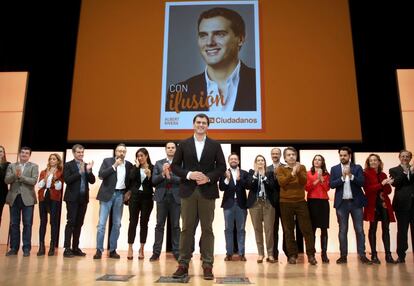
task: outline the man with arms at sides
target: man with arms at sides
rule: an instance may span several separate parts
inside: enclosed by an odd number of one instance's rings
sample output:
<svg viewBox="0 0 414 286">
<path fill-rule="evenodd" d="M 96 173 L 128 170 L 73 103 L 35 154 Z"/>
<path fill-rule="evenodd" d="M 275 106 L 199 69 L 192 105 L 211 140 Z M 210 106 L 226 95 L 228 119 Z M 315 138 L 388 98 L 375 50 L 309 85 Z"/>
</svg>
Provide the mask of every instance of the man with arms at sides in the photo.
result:
<svg viewBox="0 0 414 286">
<path fill-rule="evenodd" d="M 389 170 L 390 175 L 394 180 L 393 185 L 395 188 L 395 192 L 392 204 L 397 218 L 397 254 L 398 256 L 397 263 L 405 263 L 405 258 L 408 247 L 408 229 L 409 225 L 414 226 L 414 166 L 409 164 L 412 158 L 412 153 L 406 150 L 402 150 L 399 155 L 400 165 Z"/>
<path fill-rule="evenodd" d="M 155 164 L 152 179 L 155 189 L 154 200 L 156 201 L 157 215 L 157 221 L 155 229 L 155 236 L 152 255 L 149 261 L 155 261 L 159 259 L 163 242 L 164 228 L 167 217 L 169 215 L 171 223 L 171 233 L 172 253 L 177 261 L 179 257 L 180 223 L 180 214 L 181 202 L 179 194 L 179 188 L 180 178 L 171 171 L 171 165 L 176 149 L 176 144 L 173 142 L 167 142 L 165 146 L 166 158 L 158 161 Z"/>
<path fill-rule="evenodd" d="M 214 259 L 214 236 L 212 226 L 214 218 L 215 201 L 219 196 L 217 182 L 226 170 L 226 163 L 220 143 L 207 137 L 207 131 L 209 124 L 209 119 L 207 115 L 203 114 L 197 114 L 193 119 L 194 135 L 189 138 L 182 141 L 178 146 L 172 164 L 172 171 L 181 178 L 180 188 L 181 206 L 182 230 L 180 236 L 180 248 L 179 265 L 176 272 L 173 275 L 174 278 L 182 278 L 188 276 L 188 269 L 192 254 L 192 249 L 194 242 L 194 227 L 198 215 L 202 231 L 201 240 L 201 255 L 203 259 L 203 275 L 205 280 L 212 280 L 214 277 L 212 270 Z"/>
<path fill-rule="evenodd" d="M 347 263 L 348 247 L 348 239 L 347 239 L 349 215 L 351 215 L 356 235 L 357 245 L 357 251 L 360 261 L 364 264 L 372 264 L 370 260 L 366 257 L 365 250 L 365 238 L 363 226 L 363 207 L 367 205 L 367 200 L 363 191 L 362 188 L 364 184 L 364 177 L 362 167 L 351 162 L 352 155 L 352 151 L 349 147 L 343 146 L 338 151 L 340 160 L 340 164 L 336 165 L 331 168 L 330 187 L 335 189 L 334 207 L 336 210 L 339 226 L 340 257 L 335 263 L 340 264 Z"/>
<path fill-rule="evenodd" d="M 266 172 L 266 176 L 269 177 L 273 176 L 274 188 L 275 208 L 275 212 L 274 235 L 274 257 L 277 262 L 279 253 L 278 249 L 279 233 L 279 221 L 281 221 L 280 205 L 279 201 L 280 191 L 280 187 L 277 180 L 275 172 L 279 166 L 284 165 L 280 162 L 281 154 L 281 148 L 272 148 L 271 151 L 272 164 L 267 167 Z M 286 249 L 285 242 L 283 239 L 283 249 L 286 254 Z"/>
<path fill-rule="evenodd" d="M 174 88 L 168 87 L 167 106 L 167 111 L 256 111 L 256 74 L 255 69 L 247 67 L 239 58 L 239 52 L 245 41 L 246 37 L 245 24 L 243 18 L 236 12 L 227 8 L 215 7 L 202 13 L 199 17 L 198 22 L 198 44 L 201 55 L 206 64 L 205 71 L 179 84 L 180 87 L 185 87 L 186 91 L 180 94 L 173 90 L 183 90 L 180 88 Z M 192 104 L 185 106 L 179 104 L 177 109 L 176 103 L 180 103 L 188 100 Z M 208 100 L 211 106 L 204 104 L 207 100 L 207 95 L 214 100 Z M 194 101 L 203 102 L 203 104 L 194 104 Z"/>
<path fill-rule="evenodd" d="M 31 156 L 31 148 L 27 147 L 21 147 L 19 155 L 19 161 L 8 165 L 6 172 L 5 181 L 6 184 L 10 184 L 10 188 L 6 198 L 6 202 L 10 207 L 10 249 L 6 254 L 6 256 L 16 255 L 18 253 L 20 242 L 20 219 L 22 216 L 23 228 L 23 256 L 27 257 L 30 255 L 31 245 L 31 240 L 34 206 L 37 202 L 34 186 L 37 182 L 38 176 L 39 174 L 38 165 L 28 161 Z"/>
<path fill-rule="evenodd" d="M 224 193 L 221 207 L 223 208 L 225 224 L 226 256 L 224 260 L 227 261 L 231 261 L 234 251 L 234 222 L 236 222 L 237 237 L 238 253 L 241 261 L 246 261 L 245 254 L 245 226 L 247 214 L 247 209 L 246 205 L 247 199 L 246 190 L 248 182 L 248 172 L 239 168 L 239 156 L 233 152 L 228 156 L 228 162 L 230 167 L 220 179 L 219 184 L 220 190 L 225 192 Z"/>
<path fill-rule="evenodd" d="M 130 162 L 125 160 L 127 150 L 125 144 L 121 143 L 117 145 L 115 152 L 115 157 L 105 158 L 103 161 L 99 171 L 99 178 L 103 181 L 96 196 L 100 203 L 99 214 L 99 220 L 97 228 L 97 242 L 96 253 L 93 258 L 96 259 L 101 259 L 104 248 L 104 243 L 105 229 L 109 214 L 112 209 L 112 226 L 109 241 L 110 246 L 109 253 L 109 257 L 112 258 L 119 259 L 120 257 L 116 251 L 118 238 L 119 238 L 123 208 L 124 199 L 128 200 L 130 195 L 128 183 L 128 178 L 130 170 L 133 166 Z"/>
<path fill-rule="evenodd" d="M 87 255 L 79 248 L 79 240 L 81 232 L 81 228 L 83 224 L 89 200 L 89 184 L 95 183 L 95 177 L 92 171 L 92 169 L 94 162 L 87 163 L 83 161 L 84 153 L 84 147 L 79 144 L 75 144 L 72 148 L 74 159 L 64 164 L 64 181 L 66 184 L 66 189 L 64 197 L 67 209 L 67 221 L 65 229 L 65 233 L 64 246 L 65 250 L 63 256 L 69 258 L 75 256 L 83 256 Z M 72 241 L 72 250 L 71 247 L 71 239 Z"/>
</svg>

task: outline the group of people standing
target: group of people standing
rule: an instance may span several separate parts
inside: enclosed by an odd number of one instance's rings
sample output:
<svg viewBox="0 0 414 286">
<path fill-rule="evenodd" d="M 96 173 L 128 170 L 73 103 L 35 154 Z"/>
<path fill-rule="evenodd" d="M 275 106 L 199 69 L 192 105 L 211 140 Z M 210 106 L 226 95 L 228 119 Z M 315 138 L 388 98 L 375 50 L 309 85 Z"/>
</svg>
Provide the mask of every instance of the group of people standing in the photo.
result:
<svg viewBox="0 0 414 286">
<path fill-rule="evenodd" d="M 235 152 L 228 156 L 228 169 L 220 144 L 207 136 L 209 117 L 201 113 L 193 118 L 194 135 L 176 145 L 173 141 L 165 144 L 166 158 L 158 161 L 153 166 L 147 149 L 141 148 L 135 153 L 135 165 L 125 160 L 126 146 L 120 143 L 116 148 L 114 157 L 104 159 L 97 176 L 103 181 L 96 196 L 100 204 L 94 260 L 103 258 L 105 229 L 111 211 L 112 221 L 109 242 L 109 257 L 119 259 L 120 255 L 116 252 L 124 205 L 128 205 L 130 217 L 128 231 L 128 259 L 133 259 L 133 247 L 138 223 L 140 219 L 140 246 L 137 259 L 143 259 L 148 230 L 148 223 L 155 200 L 157 215 L 153 251 L 150 261 L 158 261 L 161 252 L 165 223 L 168 216 L 171 220 L 171 232 L 172 252 L 179 265 L 172 277 L 179 278 L 186 277 L 194 248 L 195 231 L 199 223 L 202 231 L 200 247 L 204 279 L 213 280 L 214 246 L 214 234 L 212 226 L 215 208 L 215 199 L 219 198 L 219 190 L 223 192 L 222 208 L 224 212 L 226 251 L 225 261 L 235 260 L 234 231 L 235 227 L 239 260 L 245 261 L 245 223 L 249 212 L 254 230 L 258 252 L 257 263 L 278 261 L 279 221 L 283 229 L 283 248 L 289 264 L 297 264 L 299 235 L 294 229 L 297 224 L 304 237 L 308 262 L 312 265 L 318 264 L 315 255 L 315 234 L 318 227 L 321 231 L 321 258 L 323 263 L 330 263 L 327 254 L 330 205 L 328 191 L 336 188 L 334 201 L 339 227 L 340 256 L 336 263 L 347 263 L 348 247 L 347 237 L 349 214 L 352 219 L 356 235 L 357 250 L 360 261 L 365 264 L 380 263 L 376 248 L 377 225 L 381 220 L 382 234 L 387 263 L 404 263 L 408 244 L 407 238 L 409 224 L 414 225 L 414 166 L 409 165 L 413 154 L 405 149 L 399 153 L 400 164 L 390 170 L 390 178 L 383 171 L 383 164 L 379 155 L 371 153 L 366 160 L 364 168 L 352 162 L 352 150 L 346 146 L 338 150 L 340 163 L 327 171 L 324 157 L 319 154 L 314 156 L 309 172 L 298 160 L 297 150 L 293 147 L 283 149 L 284 165 L 280 161 L 282 153 L 278 147 L 271 150 L 272 164 L 267 166 L 264 155 L 257 155 L 250 171 L 239 168 L 240 158 Z M 6 201 L 10 206 L 10 249 L 5 255 L 16 255 L 20 247 L 20 217 L 23 222 L 23 256 L 30 256 L 33 209 L 37 202 L 34 186 L 38 184 L 38 194 L 40 219 L 38 256 L 45 255 L 45 237 L 47 221 L 50 213 L 51 237 L 48 255 L 54 255 L 58 235 L 57 230 L 64 182 L 67 186 L 63 199 L 66 203 L 67 215 L 63 257 L 83 256 L 87 255 L 79 248 L 79 239 L 89 200 L 89 184 L 95 183 L 96 178 L 92 172 L 93 162 L 83 162 L 84 146 L 77 144 L 72 147 L 74 159 L 64 164 L 59 154 L 54 153 L 49 156 L 47 167 L 39 173 L 38 166 L 30 162 L 31 148 L 21 147 L 18 163 L 7 163 L 4 147 L 0 146 L 1 211 Z M 393 259 L 390 248 L 389 224 L 396 221 L 397 217 L 397 260 Z M 370 222 L 368 237 L 371 248 L 371 260 L 366 257 L 363 220 Z M 394 199 L 392 205 L 388 195 L 392 192 L 391 186 L 395 187 Z"/>
</svg>

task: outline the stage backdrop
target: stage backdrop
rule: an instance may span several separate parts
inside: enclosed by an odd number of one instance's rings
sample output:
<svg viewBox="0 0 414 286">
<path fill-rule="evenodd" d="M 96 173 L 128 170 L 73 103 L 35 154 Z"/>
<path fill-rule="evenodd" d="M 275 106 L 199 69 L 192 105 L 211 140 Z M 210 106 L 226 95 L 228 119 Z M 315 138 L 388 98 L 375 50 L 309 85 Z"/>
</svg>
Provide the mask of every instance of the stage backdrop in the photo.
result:
<svg viewBox="0 0 414 286">
<path fill-rule="evenodd" d="M 111 141 L 158 142 L 167 139 L 180 139 L 188 136 L 188 132 L 179 128 L 191 128 L 191 118 L 195 111 L 179 111 L 172 105 L 173 111 L 164 114 L 168 105 L 162 104 L 170 88 L 185 88 L 186 85 L 176 85 L 192 76 L 202 74 L 205 68 L 197 43 L 198 34 L 197 21 L 199 13 L 205 9 L 224 6 L 239 12 L 246 24 L 246 39 L 239 52 L 242 63 L 255 70 L 254 76 L 247 80 L 240 74 L 240 91 L 249 91 L 248 96 L 253 96 L 257 109 L 246 107 L 244 111 L 210 111 L 212 116 L 211 133 L 215 138 L 228 142 L 251 141 L 259 142 L 272 141 L 361 141 L 361 135 L 351 30 L 348 1 L 303 0 L 295 1 L 270 0 L 250 1 L 206 1 L 175 3 L 162 0 L 146 1 L 84 0 L 82 4 L 77 46 L 68 137 L 69 141 Z"/>
</svg>

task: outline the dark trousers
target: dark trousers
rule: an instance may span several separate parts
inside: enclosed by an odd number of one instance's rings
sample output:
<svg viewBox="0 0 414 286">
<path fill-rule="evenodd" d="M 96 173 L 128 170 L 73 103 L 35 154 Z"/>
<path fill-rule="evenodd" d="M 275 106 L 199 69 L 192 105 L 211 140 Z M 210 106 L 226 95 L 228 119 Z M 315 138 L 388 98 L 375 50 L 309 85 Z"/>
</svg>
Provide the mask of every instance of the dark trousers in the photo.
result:
<svg viewBox="0 0 414 286">
<path fill-rule="evenodd" d="M 5 204 L 6 203 L 2 202 L 0 204 L 0 225 L 1 227 L 2 215 L 3 209 Z"/>
<path fill-rule="evenodd" d="M 294 231 L 295 227 L 295 215 L 299 225 L 300 229 L 305 239 L 306 248 L 306 252 L 309 257 L 315 254 L 315 248 L 314 235 L 310 218 L 309 211 L 305 200 L 304 202 L 291 203 L 287 203 L 281 202 L 280 205 L 282 219 L 282 223 L 287 250 L 288 256 L 296 256 L 298 253 L 298 247 L 297 243 L 295 239 Z"/>
<path fill-rule="evenodd" d="M 277 258 L 279 254 L 278 246 L 279 242 L 279 226 L 282 222 L 280 207 L 280 203 L 277 203 L 275 210 L 274 234 L 274 243 L 273 254 L 275 258 Z M 303 237 L 302 233 L 301 233 L 297 219 L 295 217 L 295 233 L 296 241 L 299 253 L 304 253 Z M 282 236 L 282 249 L 286 256 L 288 256 L 284 234 Z M 282 227 L 282 232 L 283 230 L 283 225 Z"/>
<path fill-rule="evenodd" d="M 155 230 L 155 238 L 153 248 L 153 253 L 159 255 L 161 252 L 164 234 L 164 228 L 167 217 L 169 215 L 171 222 L 171 237 L 172 251 L 175 256 L 179 255 L 179 247 L 180 227 L 179 223 L 180 217 L 180 205 L 176 203 L 176 202 L 172 193 L 166 194 L 162 201 L 156 203 L 157 215 L 157 220 Z"/>
<path fill-rule="evenodd" d="M 75 249 L 79 248 L 79 240 L 81 232 L 81 228 L 83 225 L 84 219 L 87 209 L 87 202 L 81 201 L 83 202 L 72 202 L 66 201 L 67 213 L 67 221 L 65 231 L 64 248 L 70 248 L 72 239 L 72 248 Z"/>
<path fill-rule="evenodd" d="M 136 234 L 136 229 L 138 224 L 139 214 L 140 216 L 140 243 L 146 243 L 147 236 L 148 232 L 148 224 L 149 220 L 153 207 L 153 202 L 152 197 L 146 197 L 140 195 L 134 196 L 130 198 L 129 205 L 129 211 L 130 217 L 129 217 L 128 240 L 128 244 L 133 244 L 135 240 Z"/>
<path fill-rule="evenodd" d="M 408 249 L 408 231 L 409 225 L 413 226 L 414 224 L 414 201 L 410 209 L 406 211 L 397 210 L 395 212 L 397 220 L 397 251 L 398 257 L 403 258 L 405 258 L 407 249 Z"/>
<path fill-rule="evenodd" d="M 39 241 L 40 243 L 44 243 L 45 236 L 47 223 L 48 221 L 48 210 L 50 213 L 51 239 L 51 242 L 57 243 L 58 227 L 58 211 L 60 202 L 51 200 L 49 201 L 40 201 L 39 204 L 40 225 L 39 230 Z"/>
<path fill-rule="evenodd" d="M 18 195 L 15 199 L 12 206 L 10 208 L 10 218 L 11 226 L 10 239 L 10 243 L 11 249 L 17 251 L 20 245 L 20 219 L 22 216 L 23 226 L 23 251 L 31 251 L 31 238 L 32 232 L 33 214 L 34 206 L 25 206 L 22 200 L 21 195 Z"/>
<path fill-rule="evenodd" d="M 200 252 L 203 259 L 203 265 L 212 266 L 214 261 L 214 235 L 212 225 L 214 219 L 215 199 L 206 199 L 201 194 L 199 188 L 196 188 L 190 197 L 184 198 L 181 199 L 181 208 L 182 228 L 180 236 L 180 252 L 179 263 L 188 266 L 191 259 L 194 246 L 194 237 L 196 220 L 198 215 L 202 231 Z"/>
<path fill-rule="evenodd" d="M 390 254 L 390 239 L 389 226 L 390 222 L 388 216 L 387 209 L 382 207 L 383 206 L 377 206 L 376 210 L 375 211 L 375 217 L 374 221 L 370 222 L 369 225 L 369 229 L 368 236 L 372 255 L 377 255 L 376 244 L 376 234 L 377 230 L 378 222 L 381 221 L 382 231 L 382 240 L 384 245 L 384 249 L 386 254 Z"/>
</svg>

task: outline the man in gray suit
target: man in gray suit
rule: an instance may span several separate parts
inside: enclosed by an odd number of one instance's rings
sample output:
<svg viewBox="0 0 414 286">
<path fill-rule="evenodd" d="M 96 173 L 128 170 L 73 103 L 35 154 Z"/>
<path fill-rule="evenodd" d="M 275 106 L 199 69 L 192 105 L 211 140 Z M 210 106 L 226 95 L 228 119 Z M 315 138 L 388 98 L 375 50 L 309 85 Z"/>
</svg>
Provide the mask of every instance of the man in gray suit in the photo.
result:
<svg viewBox="0 0 414 286">
<path fill-rule="evenodd" d="M 39 173 L 38 165 L 30 162 L 31 150 L 29 147 L 21 147 L 19 155 L 19 162 L 13 163 L 9 165 L 6 172 L 5 181 L 6 184 L 10 184 L 10 189 L 6 198 L 6 203 L 10 205 L 10 218 L 11 224 L 10 249 L 6 254 L 6 256 L 16 255 L 19 249 L 20 241 L 20 217 L 22 217 L 23 223 L 23 256 L 27 257 L 30 255 L 31 245 L 31 239 L 33 215 L 34 206 L 37 202 L 34 187 L 37 181 Z"/>
<path fill-rule="evenodd" d="M 157 161 L 155 165 L 152 180 L 153 183 L 156 188 L 154 199 L 156 201 L 157 211 L 157 221 L 155 229 L 155 239 L 153 247 L 153 253 L 149 261 L 155 261 L 159 259 L 163 242 L 164 228 L 167 216 L 168 214 L 170 216 L 171 226 L 171 233 L 172 251 L 176 260 L 178 260 L 179 254 L 179 247 L 180 227 L 179 223 L 180 215 L 180 208 L 181 204 L 179 194 L 179 188 L 180 178 L 174 174 L 172 172 L 170 168 L 176 149 L 176 144 L 173 142 L 166 142 L 165 149 L 167 158 Z"/>
<path fill-rule="evenodd" d="M 118 238 L 119 238 L 123 208 L 124 199 L 129 195 L 129 193 L 124 197 L 124 196 L 128 190 L 128 180 L 129 172 L 132 167 L 131 163 L 125 160 L 125 156 L 127 151 L 125 144 L 121 143 L 115 148 L 115 157 L 108 158 L 104 159 L 99 171 L 99 177 L 102 181 L 97 197 L 100 202 L 99 217 L 97 236 L 97 242 L 96 253 L 93 258 L 96 259 L 101 259 L 104 248 L 103 244 L 104 242 L 105 229 L 109 214 L 112 209 L 112 227 L 109 240 L 110 247 L 109 256 L 111 258 L 119 259 L 120 257 L 116 251 Z"/>
</svg>

